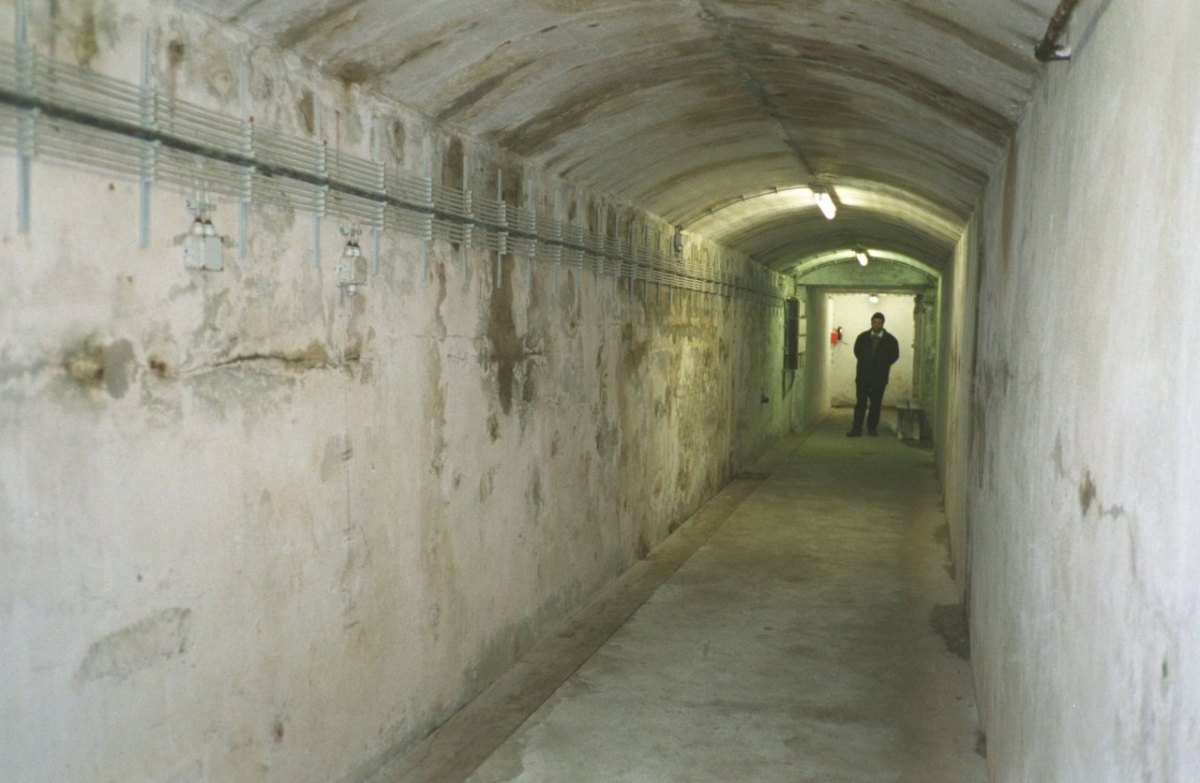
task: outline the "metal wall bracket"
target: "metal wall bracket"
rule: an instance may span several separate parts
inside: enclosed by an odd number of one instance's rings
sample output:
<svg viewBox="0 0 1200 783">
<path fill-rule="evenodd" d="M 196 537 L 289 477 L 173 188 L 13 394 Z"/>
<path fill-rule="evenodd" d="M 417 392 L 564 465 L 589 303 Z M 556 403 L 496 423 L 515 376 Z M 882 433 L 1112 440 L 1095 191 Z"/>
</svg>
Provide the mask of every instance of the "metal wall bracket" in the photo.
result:
<svg viewBox="0 0 1200 783">
<path fill-rule="evenodd" d="M 1045 62 L 1069 60 L 1072 52 L 1070 47 L 1058 43 L 1066 28 L 1075 9 L 1082 0 L 1061 0 L 1050 20 L 1044 37 L 1035 49 L 1035 56 L 1040 61 Z"/>
</svg>

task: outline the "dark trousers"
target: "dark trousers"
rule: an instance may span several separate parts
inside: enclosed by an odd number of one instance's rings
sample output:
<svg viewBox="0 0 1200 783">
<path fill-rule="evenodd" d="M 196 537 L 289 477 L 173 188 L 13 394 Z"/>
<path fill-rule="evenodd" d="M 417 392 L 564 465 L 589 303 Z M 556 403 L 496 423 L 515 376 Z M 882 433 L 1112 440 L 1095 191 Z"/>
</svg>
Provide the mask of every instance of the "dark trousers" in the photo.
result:
<svg viewBox="0 0 1200 783">
<path fill-rule="evenodd" d="M 886 384 L 873 385 L 869 383 L 856 383 L 857 397 L 853 420 L 852 431 L 861 433 L 865 414 L 867 429 L 870 433 L 877 431 L 881 413 L 882 400 Z M 870 408 L 867 414 L 868 402 Z"/>
</svg>

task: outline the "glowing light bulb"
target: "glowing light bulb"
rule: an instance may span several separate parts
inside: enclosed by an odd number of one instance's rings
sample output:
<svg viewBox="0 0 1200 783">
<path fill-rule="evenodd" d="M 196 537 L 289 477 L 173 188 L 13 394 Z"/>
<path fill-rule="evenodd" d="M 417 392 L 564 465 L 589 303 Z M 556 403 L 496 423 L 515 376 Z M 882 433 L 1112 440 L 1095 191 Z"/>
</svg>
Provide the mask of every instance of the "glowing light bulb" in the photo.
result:
<svg viewBox="0 0 1200 783">
<path fill-rule="evenodd" d="M 836 217 L 837 207 L 831 195 L 825 190 L 813 190 L 813 197 L 816 204 L 826 219 L 832 220 Z"/>
</svg>

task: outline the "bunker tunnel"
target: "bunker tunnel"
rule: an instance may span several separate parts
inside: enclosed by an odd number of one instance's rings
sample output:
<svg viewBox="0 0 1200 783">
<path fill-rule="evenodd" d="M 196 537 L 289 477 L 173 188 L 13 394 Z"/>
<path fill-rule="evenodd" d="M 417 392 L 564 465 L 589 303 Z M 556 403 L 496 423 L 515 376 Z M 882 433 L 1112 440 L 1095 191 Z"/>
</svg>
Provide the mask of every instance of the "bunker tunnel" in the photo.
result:
<svg viewBox="0 0 1200 783">
<path fill-rule="evenodd" d="M 802 780 L 1182 781 L 1200 779 L 1200 484 L 1198 480 L 1200 348 L 1187 292 L 1199 289 L 1200 7 L 1188 0 L 875 0 L 437 0 L 3 0 L 0 9 L 0 778 L 7 781 Z M 879 439 L 844 439 L 854 395 L 852 343 L 878 310 L 900 343 Z M 656 672 L 605 709 L 590 703 L 616 660 Z M 872 705 L 865 715 L 811 699 L 867 670 L 838 696 Z M 697 665 L 703 695 L 678 699 L 649 685 L 677 684 Z M 938 717 L 880 724 L 903 701 Z M 758 666 L 773 685 L 721 679 Z M 911 613 L 924 630 L 910 638 L 893 621 Z"/>
</svg>

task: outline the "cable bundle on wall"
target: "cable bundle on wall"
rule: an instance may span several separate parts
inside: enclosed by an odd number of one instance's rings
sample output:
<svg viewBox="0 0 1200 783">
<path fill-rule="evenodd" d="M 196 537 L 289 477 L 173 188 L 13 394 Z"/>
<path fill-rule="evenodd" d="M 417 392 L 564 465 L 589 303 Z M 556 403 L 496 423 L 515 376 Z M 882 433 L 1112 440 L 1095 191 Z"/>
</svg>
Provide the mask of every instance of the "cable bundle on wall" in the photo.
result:
<svg viewBox="0 0 1200 783">
<path fill-rule="evenodd" d="M 140 87 L 39 55 L 19 34 L 17 44 L 0 44 L 0 145 L 14 149 L 21 163 L 18 187 L 23 231 L 29 230 L 29 162 L 38 157 L 139 179 L 143 184 L 142 238 L 148 237 L 149 185 L 155 183 L 230 197 L 240 202 L 239 247 L 245 256 L 249 205 L 254 201 L 310 212 L 318 219 L 332 215 L 374 231 L 394 230 L 425 240 L 440 239 L 501 254 L 518 254 L 545 262 L 572 266 L 667 288 L 729 297 L 750 298 L 778 307 L 785 298 L 785 278 L 762 268 L 739 274 L 721 257 L 706 260 L 697 252 L 676 253 L 669 240 L 652 231 L 623 238 L 562 223 L 541 214 L 396 170 L 394 166 L 329 149 L 328 145 L 266 130 L 248 119 L 237 120 L 161 94 L 151 83 L 146 55 Z"/>
</svg>

